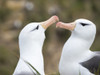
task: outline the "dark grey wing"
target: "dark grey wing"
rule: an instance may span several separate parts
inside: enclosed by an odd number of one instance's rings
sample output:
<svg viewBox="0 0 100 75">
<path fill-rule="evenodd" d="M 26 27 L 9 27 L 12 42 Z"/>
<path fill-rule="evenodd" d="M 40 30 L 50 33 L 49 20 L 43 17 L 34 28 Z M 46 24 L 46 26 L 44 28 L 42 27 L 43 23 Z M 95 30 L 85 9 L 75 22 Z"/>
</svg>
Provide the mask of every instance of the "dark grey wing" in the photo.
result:
<svg viewBox="0 0 100 75">
<path fill-rule="evenodd" d="M 95 74 L 96 73 L 98 72 L 99 74 L 100 75 L 100 56 L 98 55 L 95 56 L 88 60 L 80 63 L 83 67 L 87 68 L 90 72 Z"/>
</svg>

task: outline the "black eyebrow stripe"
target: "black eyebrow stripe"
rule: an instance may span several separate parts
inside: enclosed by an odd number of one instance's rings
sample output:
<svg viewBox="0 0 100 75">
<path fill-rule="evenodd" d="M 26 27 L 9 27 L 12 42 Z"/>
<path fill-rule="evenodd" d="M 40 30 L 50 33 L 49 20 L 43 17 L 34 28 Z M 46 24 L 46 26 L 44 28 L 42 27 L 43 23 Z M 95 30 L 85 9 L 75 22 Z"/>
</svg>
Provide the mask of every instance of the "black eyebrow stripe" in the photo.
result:
<svg viewBox="0 0 100 75">
<path fill-rule="evenodd" d="M 79 23 L 83 26 L 89 25 L 90 24 L 84 23 Z"/>
<path fill-rule="evenodd" d="M 38 30 L 39 28 L 39 24 L 37 27 L 30 31 Z"/>
<path fill-rule="evenodd" d="M 38 30 L 39 29 L 39 25 L 35 28 Z"/>
</svg>

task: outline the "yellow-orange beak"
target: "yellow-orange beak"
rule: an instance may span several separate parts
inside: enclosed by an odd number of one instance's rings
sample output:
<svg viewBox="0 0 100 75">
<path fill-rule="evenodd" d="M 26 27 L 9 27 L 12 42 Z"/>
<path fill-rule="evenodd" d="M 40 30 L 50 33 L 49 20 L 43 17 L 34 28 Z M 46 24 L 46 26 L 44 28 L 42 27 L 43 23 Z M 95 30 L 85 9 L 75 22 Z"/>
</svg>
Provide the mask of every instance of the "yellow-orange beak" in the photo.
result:
<svg viewBox="0 0 100 75">
<path fill-rule="evenodd" d="M 60 20 L 59 19 L 57 16 L 52 16 L 52 17 L 45 21 L 40 23 L 44 29 L 46 29 L 54 23 Z"/>
<path fill-rule="evenodd" d="M 56 25 L 56 27 L 58 27 L 70 30 L 71 31 L 73 31 L 76 25 L 75 22 L 67 23 L 62 22 L 58 22 Z"/>
</svg>

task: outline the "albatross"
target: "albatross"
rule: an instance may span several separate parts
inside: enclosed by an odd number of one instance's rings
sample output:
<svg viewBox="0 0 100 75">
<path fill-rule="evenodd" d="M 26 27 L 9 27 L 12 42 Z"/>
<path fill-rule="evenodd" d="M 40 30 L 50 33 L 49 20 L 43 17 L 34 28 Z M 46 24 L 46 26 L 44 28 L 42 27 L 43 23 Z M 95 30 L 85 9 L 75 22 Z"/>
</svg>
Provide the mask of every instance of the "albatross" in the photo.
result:
<svg viewBox="0 0 100 75">
<path fill-rule="evenodd" d="M 16 68 L 13 74 L 14 75 L 37 75 L 34 69 L 33 68 L 34 74 L 33 73 L 31 69 L 33 69 L 24 61 L 26 61 L 32 65 L 41 75 L 45 75 L 44 70 L 44 64 L 42 52 L 42 47 L 44 42 L 45 36 L 45 31 L 48 27 L 54 23 L 59 20 L 57 16 L 53 16 L 47 20 L 43 22 L 36 22 L 30 23 L 24 27 L 20 33 L 19 38 L 19 43 L 20 53 L 20 57 Z"/>
<path fill-rule="evenodd" d="M 67 41 L 65 42 L 62 52 L 59 64 L 59 69 L 60 75 L 95 75 L 95 72 L 98 71 L 99 73 L 98 75 L 100 75 L 100 70 L 99 71 L 100 65 L 100 51 L 91 51 L 90 48 L 95 38 L 96 32 L 96 27 L 94 23 L 86 19 L 78 19 L 73 22 L 68 23 L 60 22 L 57 23 L 56 26 L 61 28 L 66 29 L 71 31 L 71 35 Z"/>
</svg>

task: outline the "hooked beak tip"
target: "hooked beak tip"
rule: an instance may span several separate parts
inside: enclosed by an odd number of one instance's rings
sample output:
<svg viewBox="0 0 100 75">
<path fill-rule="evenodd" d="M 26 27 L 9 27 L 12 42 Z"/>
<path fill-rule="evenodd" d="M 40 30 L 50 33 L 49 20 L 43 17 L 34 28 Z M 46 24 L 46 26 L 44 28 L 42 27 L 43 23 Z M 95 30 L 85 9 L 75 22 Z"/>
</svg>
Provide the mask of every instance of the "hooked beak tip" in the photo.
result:
<svg viewBox="0 0 100 75">
<path fill-rule="evenodd" d="M 52 17 L 56 18 L 55 19 L 55 21 L 59 21 L 58 15 L 57 17 L 56 15 Z"/>
<path fill-rule="evenodd" d="M 41 23 L 42 27 L 45 29 L 46 29 L 54 23 L 60 20 L 59 19 L 57 16 L 52 16 L 52 17 L 45 21 Z"/>
<path fill-rule="evenodd" d="M 56 28 L 60 27 L 60 26 L 62 22 L 58 22 L 56 25 Z"/>
</svg>

